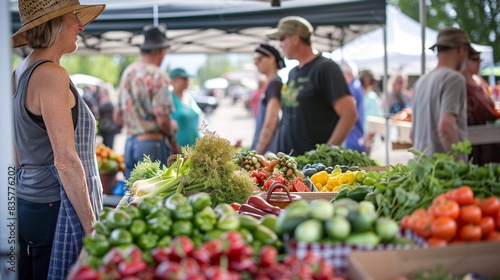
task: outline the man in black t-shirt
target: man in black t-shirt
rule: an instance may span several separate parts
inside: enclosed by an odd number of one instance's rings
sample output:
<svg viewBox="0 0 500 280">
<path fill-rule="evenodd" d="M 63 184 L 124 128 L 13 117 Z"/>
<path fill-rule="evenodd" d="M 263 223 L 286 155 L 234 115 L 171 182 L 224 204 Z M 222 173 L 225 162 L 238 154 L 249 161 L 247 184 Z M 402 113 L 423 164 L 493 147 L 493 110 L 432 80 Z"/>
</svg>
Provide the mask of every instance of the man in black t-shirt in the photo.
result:
<svg viewBox="0 0 500 280">
<path fill-rule="evenodd" d="M 287 84 L 282 87 L 281 102 L 283 114 L 280 126 L 280 133 L 278 147 L 278 151 L 300 155 L 315 148 L 316 144 L 326 143 L 339 146 L 343 143 L 358 118 L 354 99 L 351 94 L 342 72 L 337 64 L 331 60 L 324 57 L 313 50 L 311 43 L 313 29 L 310 23 L 302 17 L 290 16 L 280 20 L 277 28 L 266 34 L 269 39 L 280 39 L 280 47 L 288 59 L 298 59 L 299 65 L 290 71 Z"/>
</svg>

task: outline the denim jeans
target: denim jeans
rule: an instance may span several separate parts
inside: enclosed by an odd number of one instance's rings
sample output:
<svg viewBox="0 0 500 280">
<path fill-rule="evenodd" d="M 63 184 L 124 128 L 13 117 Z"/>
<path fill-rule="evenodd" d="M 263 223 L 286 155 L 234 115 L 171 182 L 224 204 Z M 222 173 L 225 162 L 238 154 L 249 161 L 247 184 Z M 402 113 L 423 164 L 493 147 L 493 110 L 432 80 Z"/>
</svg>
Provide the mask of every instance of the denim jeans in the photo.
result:
<svg viewBox="0 0 500 280">
<path fill-rule="evenodd" d="M 60 206 L 60 201 L 55 201 L 51 203 L 36 203 L 18 199 L 18 213 L 20 221 L 19 226 L 20 258 L 19 267 L 19 279 L 47 279 L 54 235 Z"/>
<path fill-rule="evenodd" d="M 152 162 L 158 160 L 165 165 L 167 165 L 167 159 L 171 154 L 171 147 L 167 144 L 166 139 L 160 140 L 137 140 L 135 136 L 129 136 L 126 141 L 124 157 L 126 168 L 125 177 L 127 180 L 130 176 L 130 173 L 138 162 L 143 160 L 145 155 L 149 156 Z"/>
</svg>

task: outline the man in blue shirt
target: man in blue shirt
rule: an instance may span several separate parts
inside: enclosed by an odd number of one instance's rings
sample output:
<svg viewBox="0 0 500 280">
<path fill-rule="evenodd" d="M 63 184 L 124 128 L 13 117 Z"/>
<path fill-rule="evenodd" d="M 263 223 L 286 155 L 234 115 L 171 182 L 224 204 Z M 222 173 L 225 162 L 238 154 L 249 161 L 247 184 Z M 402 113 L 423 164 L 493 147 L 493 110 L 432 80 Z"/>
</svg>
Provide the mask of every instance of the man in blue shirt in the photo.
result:
<svg viewBox="0 0 500 280">
<path fill-rule="evenodd" d="M 358 118 L 347 138 L 344 144 L 345 148 L 355 150 L 362 152 L 364 151 L 364 134 L 363 121 L 364 117 L 363 100 L 363 87 L 360 80 L 357 78 L 358 74 L 357 67 L 355 63 L 351 61 L 343 61 L 340 66 L 343 73 L 346 81 L 348 84 L 350 91 L 356 102 L 356 107 Z"/>
</svg>

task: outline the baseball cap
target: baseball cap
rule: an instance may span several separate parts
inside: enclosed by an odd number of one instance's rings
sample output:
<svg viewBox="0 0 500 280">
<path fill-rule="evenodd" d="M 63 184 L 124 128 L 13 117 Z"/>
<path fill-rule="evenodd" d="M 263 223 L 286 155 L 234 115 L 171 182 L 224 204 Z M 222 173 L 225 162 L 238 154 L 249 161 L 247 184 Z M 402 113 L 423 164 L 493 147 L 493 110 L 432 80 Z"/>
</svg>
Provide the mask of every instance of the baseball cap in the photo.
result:
<svg viewBox="0 0 500 280">
<path fill-rule="evenodd" d="M 289 16 L 281 19 L 278 24 L 277 28 L 267 32 L 266 33 L 267 38 L 272 39 L 280 39 L 283 35 L 288 34 L 293 35 L 297 35 L 302 38 L 307 40 L 310 39 L 312 34 L 314 30 L 311 24 L 305 19 L 301 17 L 295 16 Z"/>
<path fill-rule="evenodd" d="M 446 27 L 440 31 L 437 38 L 437 42 L 432 46 L 428 49 L 434 50 L 437 46 L 438 47 L 458 48 L 464 45 L 469 45 L 471 53 L 477 53 L 477 51 L 471 46 L 471 42 L 467 33 L 463 30 L 458 28 L 452 27 Z"/>
<path fill-rule="evenodd" d="M 185 69 L 181 68 L 176 68 L 172 70 L 169 75 L 171 79 L 178 77 L 187 78 L 191 77 L 190 76 Z"/>
</svg>

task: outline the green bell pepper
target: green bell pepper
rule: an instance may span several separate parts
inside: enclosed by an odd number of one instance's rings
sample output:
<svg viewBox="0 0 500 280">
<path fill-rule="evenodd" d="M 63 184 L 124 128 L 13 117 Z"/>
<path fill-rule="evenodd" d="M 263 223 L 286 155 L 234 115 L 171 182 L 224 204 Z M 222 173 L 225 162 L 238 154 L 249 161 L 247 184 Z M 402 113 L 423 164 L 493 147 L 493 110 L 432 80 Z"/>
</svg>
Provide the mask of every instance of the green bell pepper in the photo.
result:
<svg viewBox="0 0 500 280">
<path fill-rule="evenodd" d="M 170 235 L 166 235 L 164 236 L 158 241 L 157 246 L 158 247 L 163 247 L 167 248 L 169 247 L 172 240 L 172 237 Z"/>
<path fill-rule="evenodd" d="M 195 214 L 194 220 L 194 224 L 196 228 L 203 232 L 207 232 L 214 229 L 217 223 L 217 215 L 213 209 L 209 206 L 207 206 L 200 211 Z"/>
<path fill-rule="evenodd" d="M 173 216 L 174 220 L 191 220 L 193 217 L 193 209 L 191 205 L 187 204 L 180 204 L 182 205 L 177 205 L 175 211 L 174 209 Z"/>
<path fill-rule="evenodd" d="M 120 208 L 118 208 L 108 214 L 107 219 L 106 218 L 107 225 L 110 229 L 123 228 L 127 228 L 131 225 L 132 221 L 132 217 L 124 210 Z"/>
<path fill-rule="evenodd" d="M 158 242 L 159 238 L 159 236 L 153 233 L 149 232 L 145 233 L 138 237 L 137 242 L 137 244 L 143 251 L 148 250 L 155 248 Z"/>
<path fill-rule="evenodd" d="M 135 239 L 136 238 L 137 238 L 144 234 L 147 230 L 148 228 L 147 224 L 144 220 L 140 219 L 134 219 L 132 223 L 130 227 L 129 226 L 129 230 Z"/>
<path fill-rule="evenodd" d="M 203 237 L 204 241 L 208 241 L 214 239 L 220 239 L 224 233 L 225 231 L 218 229 L 213 229 L 215 230 L 208 231 Z"/>
<path fill-rule="evenodd" d="M 179 193 L 175 193 L 167 198 L 165 201 L 165 208 L 166 206 L 169 210 L 176 211 L 177 207 L 181 205 L 188 205 L 186 197 Z"/>
<path fill-rule="evenodd" d="M 142 214 L 141 213 L 137 207 L 133 205 L 129 205 L 129 206 L 123 208 L 132 218 L 133 219 L 140 219 L 142 218 Z"/>
<path fill-rule="evenodd" d="M 93 256 L 100 257 L 107 253 L 107 252 L 110 248 L 110 243 L 105 235 L 99 234 L 92 234 L 94 235 L 84 237 L 83 244 L 84 248 L 87 250 L 89 254 Z"/>
<path fill-rule="evenodd" d="M 278 217 L 276 224 L 275 229 L 278 234 L 290 233 L 291 234 L 299 224 L 309 218 L 309 203 L 305 200 L 299 200 L 290 204 L 282 211 Z"/>
<path fill-rule="evenodd" d="M 155 196 L 151 196 L 153 197 L 147 197 L 142 200 L 137 206 L 138 209 L 141 213 L 143 217 L 145 217 L 158 209 L 163 207 L 163 202 L 162 198 Z"/>
<path fill-rule="evenodd" d="M 241 227 L 246 229 L 252 232 L 255 230 L 257 224 L 259 224 L 259 220 L 256 219 L 247 215 L 239 215 L 240 225 Z M 271 215 L 273 214 L 268 214 Z"/>
<path fill-rule="evenodd" d="M 172 230 L 172 234 L 175 236 L 179 236 L 181 235 L 188 236 L 188 237 L 192 235 L 193 231 L 193 226 L 191 222 L 186 220 L 178 220 L 173 223 Z"/>
<path fill-rule="evenodd" d="M 217 222 L 217 228 L 222 230 L 225 231 L 237 230 L 240 226 L 240 220 L 238 215 L 232 209 L 233 213 L 234 214 L 227 214 L 220 216 Z"/>
<path fill-rule="evenodd" d="M 204 208 L 208 206 L 211 207 L 212 202 L 209 194 L 202 192 L 188 196 L 188 202 L 192 207 L 195 213 L 200 211 L 204 209 Z"/>
<path fill-rule="evenodd" d="M 147 220 L 161 216 L 172 217 L 173 217 L 173 212 L 168 209 L 162 206 L 163 207 L 159 208 L 152 209 L 152 213 L 151 211 L 146 217 L 146 221 Z"/>
<path fill-rule="evenodd" d="M 110 230 L 109 228 L 104 221 L 100 220 L 101 221 L 96 221 L 93 226 L 94 229 L 96 233 L 101 234 L 105 236 L 109 236 L 110 232 Z"/>
<path fill-rule="evenodd" d="M 110 206 L 105 206 L 99 213 L 99 220 L 106 220 L 109 213 L 113 211 L 114 211 L 115 208 L 109 207 Z"/>
<path fill-rule="evenodd" d="M 278 219 L 276 215 L 270 214 L 265 214 L 260 220 L 260 224 L 272 230 L 273 231 L 275 231 L 277 220 Z"/>
<path fill-rule="evenodd" d="M 163 236 L 169 234 L 171 229 L 172 223 L 172 219 L 171 221 L 170 217 L 164 216 L 161 216 L 150 219 L 147 222 L 149 230 L 156 234 L 160 236 Z"/>
<path fill-rule="evenodd" d="M 116 246 L 129 244 L 133 242 L 133 237 L 131 233 L 127 230 L 122 228 L 117 228 L 119 229 L 114 229 L 111 233 L 109 238 L 109 242 L 112 246 Z"/>
<path fill-rule="evenodd" d="M 234 214 L 236 213 L 232 206 L 226 203 L 222 203 L 218 205 L 213 210 L 217 213 L 218 217 L 220 217 L 226 214 Z"/>
</svg>

